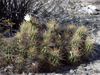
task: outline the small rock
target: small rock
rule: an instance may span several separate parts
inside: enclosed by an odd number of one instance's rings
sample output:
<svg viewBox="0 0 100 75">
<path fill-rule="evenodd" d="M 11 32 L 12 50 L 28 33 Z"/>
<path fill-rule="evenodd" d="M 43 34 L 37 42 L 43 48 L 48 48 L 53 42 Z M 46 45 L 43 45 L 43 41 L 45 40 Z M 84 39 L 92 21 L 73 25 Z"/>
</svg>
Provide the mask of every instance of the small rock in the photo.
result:
<svg viewBox="0 0 100 75">
<path fill-rule="evenodd" d="M 96 6 L 92 5 L 87 5 L 89 6 L 84 7 L 79 10 L 80 11 L 83 13 L 87 13 L 91 15 L 97 15 L 98 13 L 96 10 Z"/>
<path fill-rule="evenodd" d="M 83 75 L 87 75 L 85 72 L 84 74 L 80 74 Z"/>
<path fill-rule="evenodd" d="M 85 68 L 82 66 L 80 66 L 76 69 L 85 71 Z"/>
<path fill-rule="evenodd" d="M 20 75 L 26 75 L 24 72 Z"/>
<path fill-rule="evenodd" d="M 51 43 L 50 42 L 49 47 L 55 47 L 55 43 Z"/>
<path fill-rule="evenodd" d="M 94 61 L 100 64 L 100 60 L 99 60 Z"/>
<path fill-rule="evenodd" d="M 74 73 L 74 69 L 73 71 L 71 68 L 70 73 Z"/>
<path fill-rule="evenodd" d="M 12 75 L 16 75 L 14 74 L 9 74 Z"/>
<path fill-rule="evenodd" d="M 32 75 L 32 73 L 27 74 L 30 75 Z"/>
<path fill-rule="evenodd" d="M 82 64 L 79 66 L 86 67 L 86 64 Z"/>
<path fill-rule="evenodd" d="M 5 67 L 4 71 L 6 72 L 7 70 Z"/>
<path fill-rule="evenodd" d="M 57 75 L 63 75 L 61 74 L 54 74 Z"/>
</svg>

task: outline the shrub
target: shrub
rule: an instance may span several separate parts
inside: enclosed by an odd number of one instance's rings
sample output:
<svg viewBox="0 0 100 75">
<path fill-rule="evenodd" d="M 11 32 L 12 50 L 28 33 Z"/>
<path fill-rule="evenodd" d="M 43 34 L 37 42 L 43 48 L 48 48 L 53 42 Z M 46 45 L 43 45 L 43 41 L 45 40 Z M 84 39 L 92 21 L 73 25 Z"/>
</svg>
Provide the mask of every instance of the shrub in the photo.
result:
<svg viewBox="0 0 100 75">
<path fill-rule="evenodd" d="M 2 35 L 2 37 L 9 37 L 13 36 L 12 29 L 13 31 L 12 27 L 16 24 L 14 23 L 13 23 L 11 19 L 7 19 L 3 18 L 0 20 L 0 32 Z"/>
</svg>

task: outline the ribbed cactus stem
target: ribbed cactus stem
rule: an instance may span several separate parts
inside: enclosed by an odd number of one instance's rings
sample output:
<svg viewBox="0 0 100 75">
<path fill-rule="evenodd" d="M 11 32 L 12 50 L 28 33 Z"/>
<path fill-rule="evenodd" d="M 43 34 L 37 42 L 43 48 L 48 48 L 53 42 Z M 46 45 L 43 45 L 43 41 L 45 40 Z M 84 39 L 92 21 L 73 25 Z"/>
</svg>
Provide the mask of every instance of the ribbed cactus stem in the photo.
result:
<svg viewBox="0 0 100 75">
<path fill-rule="evenodd" d="M 88 34 L 88 31 L 86 27 L 85 26 L 82 26 L 78 27 L 77 31 L 74 33 L 80 36 L 82 40 L 84 40 L 85 41 Z"/>
<path fill-rule="evenodd" d="M 86 52 L 91 52 L 91 51 L 93 48 L 93 44 L 94 40 L 89 38 L 85 41 L 85 48 Z"/>
<path fill-rule="evenodd" d="M 75 62 L 79 59 L 80 55 L 80 48 L 81 42 L 82 44 L 81 37 L 77 34 L 76 33 L 73 35 L 70 45 L 71 43 L 71 49 L 70 53 L 73 60 L 73 62 Z M 72 61 L 72 60 L 71 59 L 71 61 Z"/>
</svg>

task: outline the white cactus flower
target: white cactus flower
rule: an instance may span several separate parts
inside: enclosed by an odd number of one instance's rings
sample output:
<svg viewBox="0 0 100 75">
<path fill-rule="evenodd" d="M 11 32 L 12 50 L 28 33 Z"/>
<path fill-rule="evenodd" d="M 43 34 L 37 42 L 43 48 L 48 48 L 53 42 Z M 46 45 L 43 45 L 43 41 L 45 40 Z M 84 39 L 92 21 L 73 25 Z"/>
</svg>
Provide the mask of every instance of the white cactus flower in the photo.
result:
<svg viewBox="0 0 100 75">
<path fill-rule="evenodd" d="M 72 51 L 70 51 L 71 57 L 73 56 L 72 53 Z"/>
<path fill-rule="evenodd" d="M 31 19 L 31 16 L 28 14 L 27 13 L 24 17 L 24 18 L 28 23 Z"/>
</svg>

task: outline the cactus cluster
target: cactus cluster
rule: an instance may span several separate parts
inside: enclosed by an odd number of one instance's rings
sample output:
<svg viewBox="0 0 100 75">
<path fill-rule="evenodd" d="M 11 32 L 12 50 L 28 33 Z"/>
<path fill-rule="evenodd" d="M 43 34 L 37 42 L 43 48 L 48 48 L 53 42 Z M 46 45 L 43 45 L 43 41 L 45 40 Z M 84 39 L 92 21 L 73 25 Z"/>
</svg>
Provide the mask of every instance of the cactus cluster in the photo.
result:
<svg viewBox="0 0 100 75">
<path fill-rule="evenodd" d="M 59 23 L 56 22 L 58 21 L 52 20 L 50 21 L 45 24 L 45 25 L 40 23 L 40 22 L 37 18 L 33 17 L 31 17 L 30 21 L 27 22 L 25 21 L 24 20 L 20 26 L 20 31 L 16 33 L 16 34 L 13 38 L 12 36 L 12 40 L 9 41 L 4 39 L 1 39 L 2 42 L 0 42 L 0 51 L 4 53 L 0 55 L 6 58 L 7 58 L 7 62 L 13 62 L 17 69 L 18 68 L 24 68 L 25 61 L 31 59 L 32 59 L 31 63 L 30 64 L 34 66 L 35 70 L 33 71 L 38 72 L 49 72 L 55 70 L 55 69 L 63 64 L 75 64 L 88 57 L 92 52 L 92 50 L 94 46 L 92 42 L 92 39 L 88 39 L 87 37 L 88 35 L 88 31 L 86 27 L 82 25 L 82 26 L 77 27 L 74 25 L 69 25 L 61 29 Z M 33 58 L 36 58 L 34 61 Z M 13 60 L 15 61 L 12 61 Z"/>
</svg>

